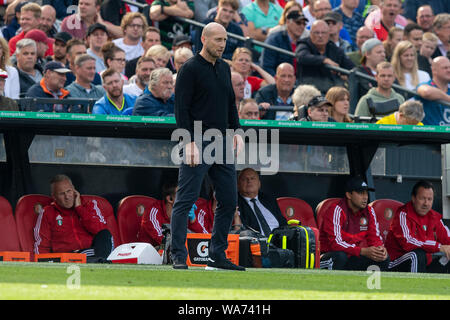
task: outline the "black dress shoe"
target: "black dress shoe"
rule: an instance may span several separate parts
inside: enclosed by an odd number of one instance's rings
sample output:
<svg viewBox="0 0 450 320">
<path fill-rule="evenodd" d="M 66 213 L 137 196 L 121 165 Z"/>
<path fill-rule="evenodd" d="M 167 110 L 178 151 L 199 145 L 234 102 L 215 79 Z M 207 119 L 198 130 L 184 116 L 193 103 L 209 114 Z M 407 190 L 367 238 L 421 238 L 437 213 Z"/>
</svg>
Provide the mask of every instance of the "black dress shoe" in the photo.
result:
<svg viewBox="0 0 450 320">
<path fill-rule="evenodd" d="M 173 265 L 173 269 L 188 269 L 188 267 L 186 263 L 182 262 L 174 262 Z"/>
</svg>

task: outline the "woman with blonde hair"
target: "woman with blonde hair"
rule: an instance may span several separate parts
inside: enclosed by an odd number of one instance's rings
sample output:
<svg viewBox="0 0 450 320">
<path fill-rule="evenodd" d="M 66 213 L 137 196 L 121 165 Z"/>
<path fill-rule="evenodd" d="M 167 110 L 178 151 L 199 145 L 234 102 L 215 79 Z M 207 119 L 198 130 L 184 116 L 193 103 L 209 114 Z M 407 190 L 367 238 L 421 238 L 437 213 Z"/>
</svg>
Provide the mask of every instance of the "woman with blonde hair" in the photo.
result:
<svg viewBox="0 0 450 320">
<path fill-rule="evenodd" d="M 345 87 L 336 86 L 329 89 L 325 97 L 332 105 L 329 109 L 329 115 L 337 122 L 355 122 L 351 118 L 348 113 L 350 105 L 350 93 Z"/>
<path fill-rule="evenodd" d="M 248 49 L 244 47 L 238 47 L 234 52 L 232 58 L 231 66 L 233 71 L 238 72 L 244 78 L 245 84 L 244 94 L 244 98 L 251 98 L 253 94 L 261 88 L 267 85 L 275 83 L 275 80 L 269 73 L 259 66 L 252 62 L 252 52 Z M 261 77 L 252 76 L 253 71 L 254 72 L 258 73 Z"/>
<path fill-rule="evenodd" d="M 394 51 L 391 62 L 393 66 L 396 79 L 400 85 L 410 90 L 415 90 L 418 84 L 429 81 L 430 77 L 427 72 L 418 69 L 417 56 L 417 52 L 414 46 L 410 41 L 405 40 L 398 43 Z"/>
<path fill-rule="evenodd" d="M 0 69 L 7 71 L 7 76 L 4 87 L 4 96 L 13 99 L 18 99 L 20 92 L 19 75 L 17 69 L 11 65 L 10 61 L 9 48 L 7 41 L 4 38 L 0 37 Z"/>
<path fill-rule="evenodd" d="M 306 106 L 315 96 L 319 96 L 322 94 L 315 86 L 306 84 L 304 85 L 299 85 L 295 90 L 292 96 L 292 100 L 294 104 L 294 112 L 292 116 L 289 120 L 298 121 L 306 116 Z"/>
<path fill-rule="evenodd" d="M 151 57 L 155 60 L 156 68 L 162 68 L 166 67 L 171 57 L 171 54 L 169 50 L 165 47 L 163 45 L 157 44 L 158 45 L 154 45 L 147 50 L 146 55 L 147 57 Z"/>
</svg>

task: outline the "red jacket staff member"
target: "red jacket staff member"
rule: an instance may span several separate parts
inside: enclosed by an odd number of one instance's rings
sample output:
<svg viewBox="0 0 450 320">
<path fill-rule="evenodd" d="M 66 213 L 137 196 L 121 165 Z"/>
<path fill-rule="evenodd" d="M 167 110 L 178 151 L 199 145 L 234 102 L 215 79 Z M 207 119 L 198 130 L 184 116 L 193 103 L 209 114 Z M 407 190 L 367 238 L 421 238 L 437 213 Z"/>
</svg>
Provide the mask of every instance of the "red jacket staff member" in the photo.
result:
<svg viewBox="0 0 450 320">
<path fill-rule="evenodd" d="M 51 189 L 51 195 L 54 201 L 49 205 L 45 207 L 39 215 L 35 226 L 34 233 L 35 241 L 34 250 L 36 254 L 42 253 L 59 252 L 74 252 L 85 253 L 88 257 L 87 262 L 106 262 L 106 259 L 112 250 L 113 246 L 111 233 L 107 229 L 106 222 L 95 200 L 91 201 L 83 201 L 79 193 L 74 187 L 70 178 L 65 175 L 57 175 L 50 181 Z"/>
<path fill-rule="evenodd" d="M 373 209 L 368 204 L 368 191 L 374 191 L 374 189 L 368 187 L 367 183 L 358 177 L 353 177 L 347 183 L 345 191 L 345 197 L 338 203 L 330 207 L 324 214 L 322 223 L 320 227 L 320 237 L 321 251 L 326 253 L 321 257 L 321 268 L 326 268 L 336 270 L 366 270 L 371 265 L 378 265 L 381 270 L 387 270 L 389 262 L 389 257 L 383 243 L 375 213 Z"/>
<path fill-rule="evenodd" d="M 441 215 L 432 209 L 434 194 L 434 187 L 430 182 L 421 180 L 413 186 L 411 201 L 398 209 L 392 223 L 386 239 L 386 246 L 391 257 L 392 261 L 389 266 L 392 271 L 415 272 L 428 272 L 449 273 L 450 269 L 450 263 L 447 262 L 450 258 L 450 231 L 443 223 Z M 434 254 L 440 252 L 442 254 Z"/>
<path fill-rule="evenodd" d="M 172 210 L 175 198 L 177 187 L 176 185 L 167 184 L 163 186 L 162 195 L 162 200 L 159 200 L 153 207 L 148 209 L 142 216 L 141 225 L 138 235 L 138 241 L 143 242 L 147 242 L 156 247 L 160 246 L 164 237 L 164 230 L 163 225 L 165 224 L 170 225 L 171 222 Z M 198 201 L 196 203 L 196 207 L 195 214 L 190 214 L 189 217 L 188 229 L 192 232 L 197 233 L 209 233 L 208 229 L 209 227 L 201 213 L 202 212 L 206 214 L 207 207 L 206 207 Z M 197 219 L 198 216 L 201 219 Z"/>
</svg>

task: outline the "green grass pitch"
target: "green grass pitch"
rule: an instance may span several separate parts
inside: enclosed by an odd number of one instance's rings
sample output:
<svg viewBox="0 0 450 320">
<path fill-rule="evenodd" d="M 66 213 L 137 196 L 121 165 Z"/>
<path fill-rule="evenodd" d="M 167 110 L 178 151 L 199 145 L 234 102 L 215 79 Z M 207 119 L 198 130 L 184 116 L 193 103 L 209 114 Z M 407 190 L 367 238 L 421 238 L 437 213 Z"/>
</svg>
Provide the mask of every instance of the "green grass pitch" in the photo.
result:
<svg viewBox="0 0 450 320">
<path fill-rule="evenodd" d="M 412 299 L 429 300 L 450 300 L 450 275 L 444 275 L 393 273 L 377 273 L 292 269 L 249 269 L 245 272 L 215 271 L 206 271 L 202 268 L 191 268 L 187 270 L 174 270 L 169 266 L 164 266 L 113 264 L 102 265 L 86 264 L 32 263 L 0 262 L 0 300 L 15 299 L 25 300 L 32 299 L 61 300 L 108 299 L 129 300 L 127 299 L 174 300 L 294 300 L 365 300 L 369 299 L 396 300 Z"/>
</svg>

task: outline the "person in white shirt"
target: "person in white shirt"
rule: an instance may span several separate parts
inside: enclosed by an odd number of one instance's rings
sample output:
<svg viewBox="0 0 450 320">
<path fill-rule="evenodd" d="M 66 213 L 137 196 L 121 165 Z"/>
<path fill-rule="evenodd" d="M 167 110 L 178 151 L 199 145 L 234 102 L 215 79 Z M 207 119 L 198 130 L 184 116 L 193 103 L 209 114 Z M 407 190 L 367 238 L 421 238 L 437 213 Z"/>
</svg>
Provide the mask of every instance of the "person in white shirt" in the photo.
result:
<svg viewBox="0 0 450 320">
<path fill-rule="evenodd" d="M 130 81 L 131 83 L 123 87 L 124 93 L 138 97 L 143 93 L 148 84 L 150 79 L 150 75 L 153 70 L 156 69 L 155 61 L 151 57 L 147 57 L 143 56 L 138 60 L 136 70 L 136 76 L 134 81 Z"/>
<path fill-rule="evenodd" d="M 141 56 L 144 54 L 144 49 L 141 44 L 143 35 L 144 35 L 144 30 L 146 30 L 148 25 L 146 19 L 144 15 L 138 12 L 129 12 L 122 18 L 121 25 L 122 30 L 124 34 L 123 38 L 112 40 L 116 45 L 124 50 L 126 55 L 126 60 L 129 61 Z"/>
</svg>

